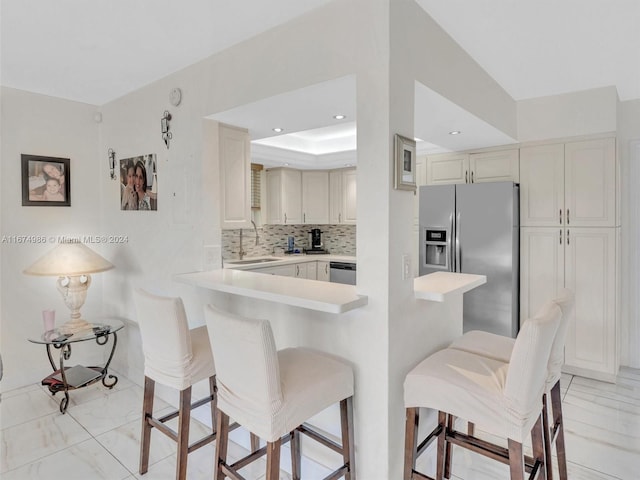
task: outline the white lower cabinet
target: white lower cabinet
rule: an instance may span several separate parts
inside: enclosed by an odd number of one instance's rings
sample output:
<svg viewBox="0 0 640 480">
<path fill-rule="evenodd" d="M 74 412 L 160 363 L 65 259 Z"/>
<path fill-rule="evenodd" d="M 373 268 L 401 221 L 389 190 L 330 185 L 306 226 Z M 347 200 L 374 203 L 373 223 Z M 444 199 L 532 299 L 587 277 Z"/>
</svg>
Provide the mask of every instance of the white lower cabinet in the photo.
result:
<svg viewBox="0 0 640 480">
<path fill-rule="evenodd" d="M 316 280 L 317 278 L 317 266 L 318 262 L 314 261 L 312 262 L 307 262 L 307 279 Z"/>
<path fill-rule="evenodd" d="M 325 281 L 329 281 L 330 277 L 330 273 L 329 271 L 330 265 L 328 261 L 318 261 L 316 262 L 317 266 L 317 270 L 316 279 L 318 280 Z"/>
<path fill-rule="evenodd" d="M 293 265 L 294 267 L 294 272 L 295 270 L 294 276 L 297 278 L 305 278 L 306 280 L 308 273 L 308 264 L 306 263 L 299 263 Z"/>
<path fill-rule="evenodd" d="M 262 273 L 274 275 L 284 276 L 291 277 L 295 277 L 296 275 L 295 265 L 291 264 L 283 265 L 268 267 L 252 269 L 250 270 L 256 273 Z"/>
<path fill-rule="evenodd" d="M 571 228 L 521 227 L 521 322 L 530 317 L 548 300 L 554 297 L 562 286 L 571 289 L 575 295 L 575 307 L 570 317 L 565 346 L 565 363 L 563 370 L 567 372 L 604 380 L 614 381 L 619 365 L 617 344 L 618 276 L 619 228 L 595 228 L 583 227 Z"/>
</svg>

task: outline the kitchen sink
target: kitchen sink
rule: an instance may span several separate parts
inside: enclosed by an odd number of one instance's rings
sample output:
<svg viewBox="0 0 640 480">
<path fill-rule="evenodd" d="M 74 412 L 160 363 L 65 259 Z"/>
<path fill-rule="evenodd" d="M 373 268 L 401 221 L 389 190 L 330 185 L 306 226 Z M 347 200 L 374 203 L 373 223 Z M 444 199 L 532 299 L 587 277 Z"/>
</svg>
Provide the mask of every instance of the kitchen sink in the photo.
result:
<svg viewBox="0 0 640 480">
<path fill-rule="evenodd" d="M 282 259 L 278 258 L 260 258 L 258 259 L 250 259 L 244 260 L 230 261 L 226 261 L 225 263 L 233 265 L 241 265 L 256 264 L 272 262 L 277 261 Z"/>
</svg>

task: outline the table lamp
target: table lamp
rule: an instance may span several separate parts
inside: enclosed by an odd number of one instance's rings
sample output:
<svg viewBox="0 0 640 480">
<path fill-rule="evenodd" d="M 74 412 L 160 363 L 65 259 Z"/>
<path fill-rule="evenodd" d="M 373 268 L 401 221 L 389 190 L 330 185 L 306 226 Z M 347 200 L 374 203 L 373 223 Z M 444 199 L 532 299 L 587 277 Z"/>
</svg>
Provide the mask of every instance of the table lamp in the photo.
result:
<svg viewBox="0 0 640 480">
<path fill-rule="evenodd" d="M 62 333 L 74 333 L 90 327 L 89 323 L 81 317 L 80 309 L 85 301 L 88 288 L 92 282 L 89 274 L 105 271 L 115 266 L 75 238 L 63 241 L 23 271 L 24 274 L 42 276 L 58 276 L 57 285 L 58 291 L 62 294 L 65 304 L 71 311 L 71 318 L 59 328 Z"/>
</svg>

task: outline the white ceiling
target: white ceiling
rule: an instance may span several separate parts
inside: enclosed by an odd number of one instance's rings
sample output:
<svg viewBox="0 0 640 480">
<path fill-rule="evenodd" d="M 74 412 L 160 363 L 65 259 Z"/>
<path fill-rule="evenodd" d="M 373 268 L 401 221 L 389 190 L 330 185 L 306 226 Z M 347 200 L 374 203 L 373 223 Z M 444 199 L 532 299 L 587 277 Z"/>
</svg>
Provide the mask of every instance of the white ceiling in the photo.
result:
<svg viewBox="0 0 640 480">
<path fill-rule="evenodd" d="M 640 0 L 537 0 L 533 1 L 515 0 L 415 0 L 418 4 L 516 100 L 552 95 L 612 85 L 616 86 L 621 101 L 640 98 Z"/>
<path fill-rule="evenodd" d="M 189 0 L 181 3 L 169 0 L 2 0 L 0 8 L 1 52 L 1 85 L 97 105 L 102 105 L 228 47 L 318 7 L 332 0 Z M 612 85 L 616 86 L 621 100 L 640 98 L 640 0 L 540 0 L 534 1 L 494 0 L 415 0 L 516 100 Z M 286 129 L 276 140 L 265 140 L 260 148 L 300 149 L 317 159 L 329 151 L 343 151 L 355 143 L 355 81 L 350 76 L 215 115 L 225 122 L 249 127 L 253 139 L 266 139 L 275 125 Z M 416 83 L 416 137 L 432 142 L 419 144 L 419 151 L 456 150 L 508 143 L 515 141 L 423 86 Z M 322 142 L 285 134 L 315 129 Z M 327 132 L 336 137 L 336 147 L 328 147 Z M 332 115 L 341 113 L 348 117 L 337 125 Z M 462 130 L 464 135 L 448 136 L 450 129 Z"/>
<path fill-rule="evenodd" d="M 329 2 L 331 0 L 185 0 L 1 0 L 1 85 L 97 105 L 101 105 L 267 30 Z"/>
</svg>

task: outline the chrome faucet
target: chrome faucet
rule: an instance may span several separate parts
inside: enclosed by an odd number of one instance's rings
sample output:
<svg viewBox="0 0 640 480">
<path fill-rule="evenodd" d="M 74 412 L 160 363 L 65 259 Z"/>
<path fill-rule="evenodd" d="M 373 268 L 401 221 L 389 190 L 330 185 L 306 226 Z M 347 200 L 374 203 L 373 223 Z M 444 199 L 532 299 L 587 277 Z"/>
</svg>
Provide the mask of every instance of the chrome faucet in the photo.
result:
<svg viewBox="0 0 640 480">
<path fill-rule="evenodd" d="M 239 258 L 241 261 L 246 253 L 243 249 L 243 232 L 242 228 L 240 228 L 239 245 Z"/>
<path fill-rule="evenodd" d="M 255 233 L 255 245 L 258 246 L 259 244 L 259 237 L 257 227 L 254 221 L 252 219 L 251 222 L 253 226 Z"/>
</svg>

